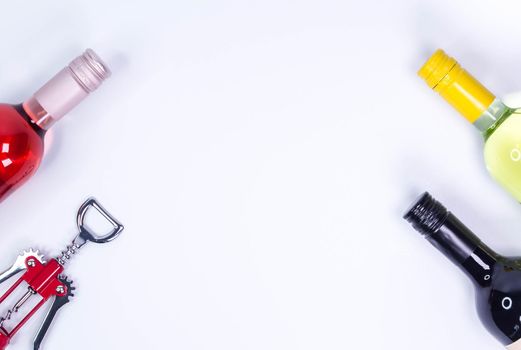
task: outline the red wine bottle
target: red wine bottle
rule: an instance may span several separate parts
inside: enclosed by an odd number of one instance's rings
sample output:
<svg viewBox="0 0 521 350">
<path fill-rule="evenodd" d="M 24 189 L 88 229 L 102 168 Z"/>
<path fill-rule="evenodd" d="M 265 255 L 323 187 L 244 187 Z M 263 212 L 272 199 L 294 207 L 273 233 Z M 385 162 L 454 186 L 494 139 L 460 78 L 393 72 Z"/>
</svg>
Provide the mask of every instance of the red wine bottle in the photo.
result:
<svg viewBox="0 0 521 350">
<path fill-rule="evenodd" d="M 521 259 L 504 257 L 496 253 L 486 245 L 472 232 L 440 203 L 431 197 L 428 193 L 424 193 L 403 217 L 433 245 L 466 273 L 473 283 L 476 290 L 476 303 L 479 317 L 489 332 L 510 350 L 521 350 Z"/>
<path fill-rule="evenodd" d="M 96 54 L 93 50 L 87 49 L 85 53 L 75 59 L 28 99 L 19 105 L 0 104 L 0 202 L 29 179 L 36 171 L 43 156 L 45 134 L 48 129 L 101 85 L 104 80 L 110 76 L 110 71 L 106 65 Z"/>
</svg>

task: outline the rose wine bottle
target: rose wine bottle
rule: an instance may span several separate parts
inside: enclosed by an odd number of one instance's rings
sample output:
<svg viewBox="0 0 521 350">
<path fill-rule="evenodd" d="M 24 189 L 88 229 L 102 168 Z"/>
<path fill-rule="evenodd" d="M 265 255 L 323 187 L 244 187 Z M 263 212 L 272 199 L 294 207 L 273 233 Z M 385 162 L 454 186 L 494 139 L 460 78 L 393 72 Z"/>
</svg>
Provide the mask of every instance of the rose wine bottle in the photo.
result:
<svg viewBox="0 0 521 350">
<path fill-rule="evenodd" d="M 52 125 L 70 111 L 91 93 L 99 87 L 104 80 L 110 76 L 110 71 L 106 65 L 96 54 L 93 50 L 87 49 L 85 53 L 75 59 L 24 102 L 18 105 L 0 104 L 0 202 L 29 179 L 36 171 L 42 159 L 44 147 L 44 136 Z"/>
<path fill-rule="evenodd" d="M 428 193 L 424 193 L 403 217 L 436 248 L 446 256 L 468 276 L 475 286 L 478 315 L 489 332 L 510 350 L 521 350 L 521 259 L 504 257 L 496 253 L 485 244 L 440 203 L 431 197 Z"/>
<path fill-rule="evenodd" d="M 484 148 L 484 156 L 487 169 L 492 176 L 498 182 L 521 203 L 521 109 L 508 107 L 498 98 L 459 65 L 458 62 L 441 50 L 437 50 L 422 67 L 418 73 L 432 89 L 437 92 L 481 132 L 485 141 Z"/>
</svg>

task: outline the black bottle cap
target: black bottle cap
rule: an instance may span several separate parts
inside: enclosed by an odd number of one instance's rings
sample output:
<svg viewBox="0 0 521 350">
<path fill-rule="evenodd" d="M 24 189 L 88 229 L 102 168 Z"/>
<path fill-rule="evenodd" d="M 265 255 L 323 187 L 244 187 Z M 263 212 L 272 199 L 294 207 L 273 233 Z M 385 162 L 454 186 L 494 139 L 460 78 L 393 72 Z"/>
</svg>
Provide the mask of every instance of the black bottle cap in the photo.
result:
<svg viewBox="0 0 521 350">
<path fill-rule="evenodd" d="M 433 234 L 442 226 L 449 215 L 448 211 L 441 203 L 437 201 L 427 192 L 425 192 L 419 197 L 406 213 L 404 217 L 417 231 L 424 235 L 429 235 Z"/>
</svg>

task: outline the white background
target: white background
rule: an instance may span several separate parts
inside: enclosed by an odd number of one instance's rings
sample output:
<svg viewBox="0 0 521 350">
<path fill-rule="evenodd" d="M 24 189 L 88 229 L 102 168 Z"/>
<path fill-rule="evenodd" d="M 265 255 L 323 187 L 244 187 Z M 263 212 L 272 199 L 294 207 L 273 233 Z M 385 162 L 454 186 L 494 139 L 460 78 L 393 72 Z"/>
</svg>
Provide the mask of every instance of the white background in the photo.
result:
<svg viewBox="0 0 521 350">
<path fill-rule="evenodd" d="M 427 188 L 498 252 L 518 255 L 521 251 L 521 207 L 489 178 L 481 157 L 482 142 L 479 133 L 422 83 L 415 71 L 438 46 L 444 48 L 498 95 L 521 89 L 520 2 L 444 0 L 414 1 L 269 0 L 255 1 L 65 1 L 3 1 L 1 15 L 0 100 L 13 103 L 23 100 L 85 48 L 92 47 L 113 67 L 113 78 L 54 128 L 47 140 L 47 156 L 35 178 L 0 205 L 0 265 L 8 266 L 19 251 L 33 245 L 54 256 L 75 234 L 75 212 L 84 199 L 93 194 L 127 227 L 121 237 L 106 246 L 87 246 L 67 269 L 78 288 L 75 300 L 63 309 L 44 344 L 46 349 L 249 349 L 500 349 L 501 345 L 485 332 L 475 314 L 472 287 L 463 275 L 400 218 L 415 197 Z M 12 349 L 29 349 L 39 318 L 16 336 Z"/>
</svg>

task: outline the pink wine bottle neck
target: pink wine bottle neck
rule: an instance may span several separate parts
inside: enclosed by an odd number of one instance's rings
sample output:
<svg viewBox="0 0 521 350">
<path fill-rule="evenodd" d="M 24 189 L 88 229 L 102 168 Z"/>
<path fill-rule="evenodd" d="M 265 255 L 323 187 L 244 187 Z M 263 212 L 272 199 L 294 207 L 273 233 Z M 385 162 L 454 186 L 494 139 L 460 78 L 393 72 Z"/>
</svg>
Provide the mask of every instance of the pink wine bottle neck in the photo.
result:
<svg viewBox="0 0 521 350">
<path fill-rule="evenodd" d="M 34 123 L 43 129 L 47 130 L 57 121 L 69 112 L 82 101 L 92 92 L 96 90 L 102 83 L 106 79 L 111 75 L 109 68 L 93 50 L 87 49 L 85 53 L 73 60 L 68 66 L 64 68 L 27 100 L 23 103 L 23 107 Z"/>
</svg>

